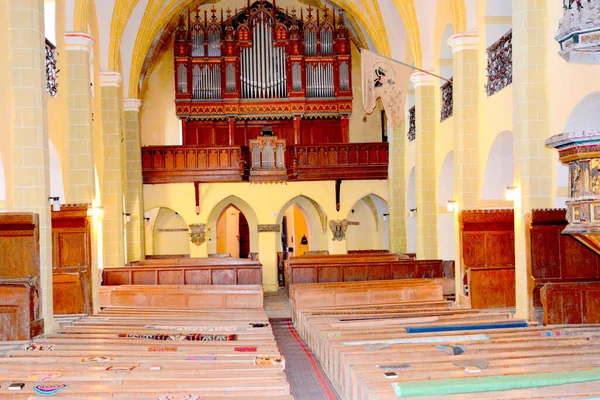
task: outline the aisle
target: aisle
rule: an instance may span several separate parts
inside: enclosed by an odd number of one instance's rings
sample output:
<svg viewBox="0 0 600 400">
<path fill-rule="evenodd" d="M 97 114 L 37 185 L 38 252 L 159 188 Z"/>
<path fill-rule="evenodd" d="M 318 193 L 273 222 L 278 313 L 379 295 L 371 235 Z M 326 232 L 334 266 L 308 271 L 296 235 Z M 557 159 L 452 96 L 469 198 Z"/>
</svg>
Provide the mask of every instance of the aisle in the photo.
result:
<svg viewBox="0 0 600 400">
<path fill-rule="evenodd" d="M 338 400 L 340 399 L 322 370 L 320 364 L 297 333 L 293 326 L 290 318 L 270 318 L 269 320 L 272 326 L 273 332 L 281 354 L 283 355 L 286 361 L 286 372 L 288 381 L 291 387 L 291 392 L 296 400 Z"/>
</svg>

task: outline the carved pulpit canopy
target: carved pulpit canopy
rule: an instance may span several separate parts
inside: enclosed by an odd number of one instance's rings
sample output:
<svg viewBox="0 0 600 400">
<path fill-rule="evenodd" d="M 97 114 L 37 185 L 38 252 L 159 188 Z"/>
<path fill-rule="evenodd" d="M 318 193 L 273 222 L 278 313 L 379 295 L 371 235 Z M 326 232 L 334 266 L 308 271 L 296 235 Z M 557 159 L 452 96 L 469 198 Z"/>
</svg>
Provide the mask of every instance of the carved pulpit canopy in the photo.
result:
<svg viewBox="0 0 600 400">
<path fill-rule="evenodd" d="M 564 15 L 559 24 L 559 28 L 556 34 L 555 39 L 560 43 L 560 49 L 559 54 L 569 62 L 600 64 L 600 0 L 563 0 Z"/>
</svg>

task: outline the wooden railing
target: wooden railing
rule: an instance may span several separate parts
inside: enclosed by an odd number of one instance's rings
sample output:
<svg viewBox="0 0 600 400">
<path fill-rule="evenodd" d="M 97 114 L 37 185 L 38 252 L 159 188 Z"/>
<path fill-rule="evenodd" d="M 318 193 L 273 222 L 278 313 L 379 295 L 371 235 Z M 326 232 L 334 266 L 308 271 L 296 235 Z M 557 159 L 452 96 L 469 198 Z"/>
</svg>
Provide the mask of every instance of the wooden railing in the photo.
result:
<svg viewBox="0 0 600 400">
<path fill-rule="evenodd" d="M 248 180 L 248 165 L 249 155 L 248 148 L 244 146 L 212 146 L 208 147 L 192 146 L 150 146 L 142 148 L 142 161 L 143 183 L 152 183 L 191 182 L 197 181 L 202 182 L 231 182 Z"/>
<path fill-rule="evenodd" d="M 245 146 L 149 146 L 142 149 L 143 182 L 149 184 L 179 182 L 231 182 L 253 180 L 249 173 L 249 149 Z M 387 179 L 388 157 L 388 143 L 376 142 L 374 143 L 341 143 L 333 144 L 288 146 L 285 155 L 288 180 L 294 180 L 371 179 Z"/>
<path fill-rule="evenodd" d="M 288 147 L 288 156 L 290 179 L 301 180 L 357 179 L 387 179 L 388 155 L 388 143 L 379 142 L 375 143 L 353 143 L 310 145 L 298 145 Z"/>
</svg>

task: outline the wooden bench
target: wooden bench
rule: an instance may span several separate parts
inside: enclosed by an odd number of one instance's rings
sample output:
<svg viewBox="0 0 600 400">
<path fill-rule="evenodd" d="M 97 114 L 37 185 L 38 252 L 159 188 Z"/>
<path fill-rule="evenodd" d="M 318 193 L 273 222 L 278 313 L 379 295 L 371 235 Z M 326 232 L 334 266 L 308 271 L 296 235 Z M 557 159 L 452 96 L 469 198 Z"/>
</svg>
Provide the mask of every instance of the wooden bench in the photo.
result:
<svg viewBox="0 0 600 400">
<path fill-rule="evenodd" d="M 410 259 L 406 256 L 388 253 L 366 253 L 359 254 L 307 256 L 293 257 L 285 263 L 285 273 L 286 291 L 289 295 L 289 287 L 294 284 L 361 281 L 403 279 L 426 278 L 443 278 L 444 265 L 442 260 L 418 260 Z"/>
<path fill-rule="evenodd" d="M 103 285 L 107 286 L 120 285 L 258 285 L 262 284 L 262 264 L 254 260 L 231 258 L 177 258 L 175 259 L 157 259 L 140 261 L 131 266 L 121 267 L 105 267 L 103 271 Z"/>
<path fill-rule="evenodd" d="M 567 375 L 572 371 L 590 370 L 596 368 L 594 361 L 600 354 L 600 347 L 597 340 L 600 336 L 600 325 L 578 326 L 528 326 L 507 312 L 463 309 L 424 302 L 404 307 L 375 303 L 362 307 L 323 307 L 302 310 L 298 317 L 303 328 L 299 332 L 319 360 L 328 377 L 342 398 L 361 400 L 391 400 L 397 397 L 391 384 L 419 384 L 426 389 L 449 378 L 465 379 L 464 386 L 480 377 L 505 376 L 557 372 Z M 600 380 L 591 382 L 530 389 L 519 389 L 478 393 L 469 393 L 427 398 L 460 399 L 540 398 L 597 397 L 600 393 Z M 479 371 L 469 373 L 464 367 L 480 365 Z M 397 377 L 385 378 L 384 372 L 396 372 Z M 457 355 L 453 355 L 454 349 L 450 346 L 459 346 Z M 515 324 L 520 327 L 507 327 Z"/>
<path fill-rule="evenodd" d="M 20 349 L 8 350 L 0 359 L 0 397 L 8 399 L 37 399 L 33 385 L 69 385 L 52 397 L 73 399 L 164 399 L 168 398 L 237 399 L 254 399 L 293 400 L 285 373 L 285 362 L 281 357 L 267 316 L 262 309 L 195 310 L 164 310 L 142 307 L 129 307 L 125 309 L 109 307 L 96 314 L 76 321 L 72 325 L 60 328 L 57 332 L 34 340 L 35 346 L 48 349 L 44 351 L 25 350 L 26 344 Z M 11 382 L 22 382 L 26 384 L 21 391 L 13 392 L 6 389 Z M 225 337 L 229 340 L 216 340 L 215 336 Z M 158 291 L 166 291 L 168 287 L 157 287 Z M 189 340 L 204 337 L 214 340 Z M 283 361 L 268 363 L 269 358 Z"/>
<path fill-rule="evenodd" d="M 100 286 L 100 307 L 112 306 L 125 307 L 147 307 L 190 310 L 221 309 L 235 308 L 244 309 L 263 309 L 263 293 L 262 286 L 256 285 L 192 285 L 178 286 L 164 285 L 158 286 L 127 285 L 123 286 Z"/>
</svg>

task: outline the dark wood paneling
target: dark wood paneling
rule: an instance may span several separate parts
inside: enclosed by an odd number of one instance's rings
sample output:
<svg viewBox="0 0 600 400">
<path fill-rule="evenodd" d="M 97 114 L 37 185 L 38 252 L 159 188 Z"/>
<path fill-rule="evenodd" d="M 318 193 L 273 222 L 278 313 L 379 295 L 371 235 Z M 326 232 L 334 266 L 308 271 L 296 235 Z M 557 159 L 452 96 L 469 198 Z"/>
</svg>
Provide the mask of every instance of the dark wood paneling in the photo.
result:
<svg viewBox="0 0 600 400">
<path fill-rule="evenodd" d="M 0 213 L 0 340 L 27 340 L 42 333 L 44 328 L 40 296 L 39 229 L 39 218 L 37 214 L 29 213 Z"/>
<path fill-rule="evenodd" d="M 345 266 L 342 271 L 343 277 L 343 282 L 359 281 L 363 281 L 370 280 L 367 273 L 367 268 L 366 264 L 361 266 Z"/>
<path fill-rule="evenodd" d="M 541 290 L 541 300 L 544 307 L 544 324 L 579 324 L 600 323 L 600 282 L 576 282 L 574 283 L 546 283 Z"/>
<path fill-rule="evenodd" d="M 511 307 L 515 306 L 515 269 L 510 267 L 508 268 L 471 268 L 470 272 L 471 308 L 478 309 L 504 307 Z"/>
<path fill-rule="evenodd" d="M 75 272 L 73 273 L 53 273 L 53 308 L 54 314 L 78 314 L 85 313 L 84 291 L 80 273 Z"/>
<path fill-rule="evenodd" d="M 157 271 L 158 279 L 158 285 L 181 285 L 184 280 L 184 270 L 169 270 L 161 271 Z"/>
<path fill-rule="evenodd" d="M 291 279 L 286 280 L 286 283 L 290 281 L 294 283 L 318 283 L 317 276 L 317 267 L 310 267 L 308 268 L 302 268 L 292 269 L 292 273 L 288 275 L 293 279 L 289 280 Z"/>
<path fill-rule="evenodd" d="M 209 269 L 201 270 L 194 270 L 190 269 L 185 271 L 185 285 L 207 285 L 211 284 L 211 272 Z"/>
<path fill-rule="evenodd" d="M 212 273 L 212 285 L 237 285 L 236 278 L 236 274 L 234 269 L 221 270 L 213 269 L 211 273 Z"/>
<path fill-rule="evenodd" d="M 542 306 L 540 295 L 540 290 L 546 283 L 555 282 L 575 283 L 600 280 L 600 256 L 572 237 L 561 233 L 567 226 L 566 209 L 535 209 L 527 219 L 527 228 L 529 232 L 529 238 L 527 250 L 531 278 L 529 283 L 530 303 L 530 313 L 533 313 L 533 308 Z"/>
</svg>

